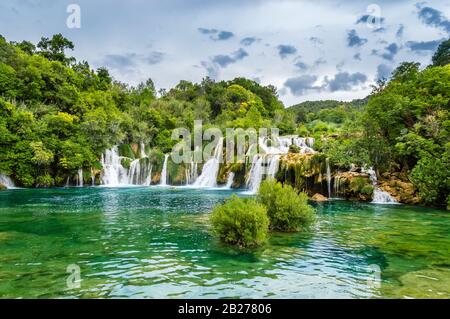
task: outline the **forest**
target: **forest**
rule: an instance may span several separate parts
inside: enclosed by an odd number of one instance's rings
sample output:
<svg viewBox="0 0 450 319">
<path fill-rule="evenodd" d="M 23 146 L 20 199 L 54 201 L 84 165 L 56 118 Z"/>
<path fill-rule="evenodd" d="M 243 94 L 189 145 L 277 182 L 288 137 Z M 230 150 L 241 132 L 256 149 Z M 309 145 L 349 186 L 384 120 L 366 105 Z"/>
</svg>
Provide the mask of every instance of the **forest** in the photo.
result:
<svg viewBox="0 0 450 319">
<path fill-rule="evenodd" d="M 59 33 L 50 38 L 43 37 L 37 45 L 27 41 L 10 43 L 0 35 L 0 172 L 13 178 L 17 185 L 25 187 L 50 187 L 63 185 L 67 176 L 73 174 L 80 168 L 100 168 L 100 156 L 107 148 L 124 143 L 143 143 L 162 153 L 168 153 L 176 142 L 171 139 L 172 130 L 178 127 L 192 128 L 194 120 L 202 120 L 204 129 L 214 126 L 224 129 L 228 127 L 245 128 L 277 127 L 283 135 L 295 134 L 316 139 L 315 149 L 323 153 L 338 167 L 349 170 L 353 165 L 374 167 L 378 175 L 388 177 L 392 174 L 405 181 L 412 183 L 420 196 L 420 204 L 444 208 L 450 205 L 450 40 L 442 42 L 433 57 L 431 65 L 422 66 L 414 62 L 402 62 L 388 79 L 378 80 L 367 98 L 350 102 L 330 101 L 305 102 L 289 107 L 283 105 L 274 86 L 263 86 L 252 80 L 238 78 L 228 81 L 216 81 L 205 77 L 199 84 L 181 80 L 173 89 L 157 91 L 151 79 L 134 87 L 113 79 L 106 68 L 92 69 L 87 61 L 77 61 L 67 53 L 74 49 L 74 44 Z"/>
</svg>

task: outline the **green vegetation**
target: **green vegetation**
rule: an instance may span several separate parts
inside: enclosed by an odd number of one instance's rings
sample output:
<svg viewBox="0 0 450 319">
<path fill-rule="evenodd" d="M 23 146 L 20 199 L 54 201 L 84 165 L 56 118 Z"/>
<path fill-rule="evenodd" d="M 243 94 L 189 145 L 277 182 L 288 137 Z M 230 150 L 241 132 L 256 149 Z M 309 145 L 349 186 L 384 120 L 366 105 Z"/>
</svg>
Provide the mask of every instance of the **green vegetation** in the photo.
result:
<svg viewBox="0 0 450 319">
<path fill-rule="evenodd" d="M 211 222 L 213 227 L 213 231 L 223 242 L 242 247 L 255 247 L 264 243 L 268 235 L 269 229 L 273 231 L 291 232 L 299 230 L 308 225 L 314 220 L 315 212 L 314 208 L 309 205 L 307 195 L 303 193 L 298 194 L 290 185 L 283 185 L 273 179 L 268 179 L 261 184 L 257 199 L 243 199 L 234 195 L 223 204 L 216 206 L 213 210 L 211 217 Z"/>
<path fill-rule="evenodd" d="M 273 179 L 267 179 L 261 185 L 258 194 L 258 200 L 267 207 L 267 211 L 270 221 L 270 229 L 285 232 L 296 231 L 312 222 L 314 219 L 315 211 L 307 202 L 308 198 L 306 194 L 302 192 L 299 194 L 289 185 L 283 185 Z"/>
<path fill-rule="evenodd" d="M 401 63 L 393 73 L 390 81 L 380 80 L 373 88 L 372 94 L 365 100 L 356 100 L 352 102 L 320 101 L 303 103 L 287 109 L 297 116 L 297 132 L 314 136 L 316 140 L 315 149 L 325 153 L 337 167 L 348 170 L 353 164 L 359 166 L 367 165 L 375 167 L 379 175 L 400 172 L 407 182 L 412 182 L 419 192 L 423 204 L 445 207 L 450 199 L 450 172 L 449 168 L 450 148 L 450 119 L 449 115 L 450 95 L 450 39 L 441 43 L 433 58 L 433 64 L 421 70 L 418 63 Z M 368 187 L 364 191 L 371 191 Z"/>
<path fill-rule="evenodd" d="M 423 204 L 444 207 L 450 202 L 450 172 L 449 168 L 450 148 L 450 121 L 449 114 L 450 92 L 450 40 L 442 42 L 433 58 L 433 64 L 423 69 L 416 63 L 401 63 L 389 80 L 380 80 L 373 88 L 372 94 L 367 98 L 350 102 L 328 101 L 305 102 L 285 109 L 273 86 L 262 86 L 255 82 L 244 78 L 218 82 L 205 78 L 199 84 L 181 80 L 174 88 L 157 92 L 151 79 L 134 87 L 115 81 L 104 67 L 93 71 L 86 61 L 77 61 L 65 52 L 75 49 L 72 42 L 59 34 L 49 38 L 42 38 L 37 45 L 26 41 L 9 43 L 0 35 L 0 172 L 10 176 L 18 186 L 35 187 L 61 186 L 81 168 L 88 172 L 100 167 L 99 159 L 104 151 L 114 145 L 121 145 L 120 152 L 131 159 L 139 157 L 139 153 L 128 146 L 143 143 L 153 152 L 152 160 L 158 167 L 161 154 L 169 152 L 177 141 L 171 139 L 173 128 L 184 127 L 192 130 L 194 120 L 202 119 L 204 130 L 212 126 L 242 128 L 279 127 L 281 134 L 296 134 L 317 138 L 314 148 L 329 158 L 335 168 L 347 170 L 354 166 L 373 166 L 380 177 L 398 172 L 406 183 L 412 182 L 418 191 Z M 299 150 L 291 147 L 291 154 Z M 303 189 L 301 184 L 296 185 L 297 189 Z M 367 186 L 363 191 L 371 193 Z M 181 169 L 176 176 L 184 174 Z"/>
<path fill-rule="evenodd" d="M 211 220 L 214 232 L 224 242 L 242 247 L 254 247 L 260 245 L 266 241 L 269 222 L 267 215 L 267 209 L 262 205 L 253 199 L 242 199 L 234 195 L 223 204 L 215 207 L 212 213 Z"/>
<path fill-rule="evenodd" d="M 26 41 L 20 43 L 8 42 L 0 35 L 0 171 L 12 177 L 19 186 L 60 186 L 65 184 L 67 177 L 75 175 L 78 169 L 83 168 L 87 171 L 92 167 L 99 167 L 99 158 L 104 150 L 118 144 L 144 143 L 158 153 L 168 153 L 176 142 L 171 139 L 172 130 L 177 127 L 184 127 L 192 130 L 194 120 L 202 120 L 205 129 L 213 125 L 221 128 L 232 127 L 280 127 L 282 133 L 294 133 L 295 123 L 289 118 L 277 96 L 275 87 L 270 86 L 264 87 L 253 81 L 241 78 L 230 81 L 215 82 L 206 77 L 199 85 L 184 80 L 168 91 L 162 90 L 157 94 L 152 79 L 133 87 L 113 80 L 105 67 L 93 71 L 86 61 L 78 62 L 72 57 L 66 55 L 66 51 L 75 49 L 72 42 L 59 34 L 49 38 L 44 38 L 36 45 Z M 132 159 L 136 156 L 128 146 L 123 146 L 119 151 Z"/>
</svg>

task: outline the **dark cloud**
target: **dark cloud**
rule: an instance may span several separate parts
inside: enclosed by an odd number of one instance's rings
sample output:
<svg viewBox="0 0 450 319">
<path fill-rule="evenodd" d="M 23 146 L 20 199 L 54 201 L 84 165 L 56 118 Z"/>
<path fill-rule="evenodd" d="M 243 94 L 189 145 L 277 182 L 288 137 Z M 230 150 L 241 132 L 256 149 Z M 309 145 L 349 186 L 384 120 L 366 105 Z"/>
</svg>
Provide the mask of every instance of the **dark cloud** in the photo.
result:
<svg viewBox="0 0 450 319">
<path fill-rule="evenodd" d="M 327 62 L 326 60 L 322 58 L 318 58 L 316 61 L 315 59 L 314 66 L 318 66 L 324 64 L 328 63 Z"/>
<path fill-rule="evenodd" d="M 441 29 L 450 34 L 450 21 L 446 18 L 442 12 L 431 7 L 422 7 L 419 3 L 418 7 L 419 11 L 418 12 L 418 16 L 421 21 L 425 24 L 429 26 L 435 27 Z"/>
<path fill-rule="evenodd" d="M 360 53 L 356 53 L 355 55 L 354 53 L 353 59 L 356 60 L 361 61 L 362 59 L 361 58 L 361 54 Z"/>
<path fill-rule="evenodd" d="M 380 55 L 383 58 L 389 61 L 392 61 L 398 52 L 399 51 L 399 47 L 396 43 L 392 43 L 385 47 L 385 49 L 386 51 Z M 378 54 L 378 50 L 377 52 L 375 49 L 374 54 Z"/>
<path fill-rule="evenodd" d="M 306 71 L 308 69 L 308 65 L 301 61 L 299 61 L 295 63 L 294 66 L 300 71 Z"/>
<path fill-rule="evenodd" d="M 153 51 L 146 55 L 138 54 L 134 53 L 116 54 L 112 54 L 106 55 L 103 59 L 102 63 L 107 66 L 113 69 L 124 70 L 130 70 L 142 63 L 147 64 L 153 65 L 162 62 L 165 56 L 165 53 L 157 51 Z"/>
<path fill-rule="evenodd" d="M 406 42 L 406 46 L 410 48 L 410 50 L 417 52 L 424 51 L 435 51 L 439 45 L 442 41 L 443 40 L 434 40 L 432 41 L 424 41 L 420 42 L 416 41 L 410 41 Z"/>
<path fill-rule="evenodd" d="M 356 24 L 365 23 L 370 23 L 374 24 L 378 22 L 380 23 L 384 23 L 385 18 L 383 17 L 377 17 L 370 15 L 364 15 L 360 17 L 359 17 L 357 21 L 356 20 Z"/>
<path fill-rule="evenodd" d="M 218 41 L 227 40 L 233 37 L 234 35 L 234 33 L 229 31 L 219 30 L 212 28 L 213 29 L 203 28 L 199 28 L 197 29 L 201 34 L 208 35 L 211 40 Z"/>
<path fill-rule="evenodd" d="M 152 64 L 157 64 L 163 61 L 165 55 L 163 52 L 155 51 L 153 52 L 152 52 L 146 56 L 143 57 L 143 61 L 149 64 L 154 65 Z"/>
<path fill-rule="evenodd" d="M 206 35 L 214 34 L 218 33 L 218 30 L 216 29 L 199 28 L 198 28 L 198 31 L 203 34 L 208 34 Z"/>
<path fill-rule="evenodd" d="M 229 55 L 217 55 L 212 58 L 212 62 L 218 65 L 223 68 L 227 67 L 227 66 L 243 59 L 248 56 L 248 54 L 244 49 L 240 48 L 240 49 L 236 51 Z"/>
<path fill-rule="evenodd" d="M 207 72 L 208 76 L 212 79 L 216 80 L 218 79 L 220 74 L 219 67 L 215 64 L 209 61 L 203 61 L 202 60 L 201 65 Z"/>
<path fill-rule="evenodd" d="M 377 28 L 373 30 L 373 32 L 378 33 L 382 33 L 386 31 L 386 28 L 382 27 L 378 28 Z"/>
<path fill-rule="evenodd" d="M 222 67 L 226 67 L 230 64 L 234 63 L 235 61 L 231 56 L 227 55 L 217 55 L 212 58 L 212 61 Z"/>
<path fill-rule="evenodd" d="M 368 42 L 368 40 L 364 38 L 359 37 L 357 34 L 356 30 L 352 29 L 347 34 L 348 46 L 351 47 L 358 47 L 363 45 Z"/>
<path fill-rule="evenodd" d="M 217 35 L 217 40 L 226 40 L 231 38 L 235 35 L 232 32 L 228 31 L 220 31 Z"/>
<path fill-rule="evenodd" d="M 367 77 L 365 74 L 357 72 L 358 73 L 339 72 L 331 79 L 325 77 L 323 85 L 314 85 L 319 78 L 315 75 L 304 75 L 292 78 L 287 79 L 284 84 L 284 87 L 289 89 L 292 94 L 296 96 L 300 96 L 311 91 L 319 91 L 317 92 L 326 91 L 330 92 L 343 91 L 350 91 L 356 86 L 363 84 L 367 81 Z"/>
<path fill-rule="evenodd" d="M 287 56 L 292 55 L 296 53 L 297 53 L 297 49 L 294 46 L 290 45 L 277 45 L 278 53 L 282 59 L 286 58 Z"/>
<path fill-rule="evenodd" d="M 260 41 L 260 39 L 255 37 L 248 37 L 244 38 L 240 41 L 241 45 L 246 46 L 250 46 L 254 43 Z"/>
<path fill-rule="evenodd" d="M 117 54 L 109 54 L 105 56 L 102 63 L 109 67 L 115 69 L 127 69 L 131 68 L 135 66 L 135 62 L 137 59 L 137 54 L 133 53 L 130 53 L 121 55 Z"/>
<path fill-rule="evenodd" d="M 328 90 L 332 92 L 339 91 L 350 91 L 353 87 L 366 82 L 368 77 L 364 74 L 359 72 L 351 74 L 347 72 L 339 72 L 331 79 L 326 78 L 323 87 Z"/>
<path fill-rule="evenodd" d="M 385 64 L 381 64 L 377 66 L 377 74 L 376 76 L 377 80 L 382 79 L 389 79 L 391 76 L 393 70 L 392 67 L 389 66 Z"/>
<path fill-rule="evenodd" d="M 320 90 L 320 87 L 316 86 L 314 86 L 314 84 L 317 80 L 317 76 L 313 75 L 303 75 L 301 76 L 287 79 L 284 84 L 284 86 L 288 88 L 292 94 L 296 96 L 300 96 L 312 90 Z"/>
</svg>

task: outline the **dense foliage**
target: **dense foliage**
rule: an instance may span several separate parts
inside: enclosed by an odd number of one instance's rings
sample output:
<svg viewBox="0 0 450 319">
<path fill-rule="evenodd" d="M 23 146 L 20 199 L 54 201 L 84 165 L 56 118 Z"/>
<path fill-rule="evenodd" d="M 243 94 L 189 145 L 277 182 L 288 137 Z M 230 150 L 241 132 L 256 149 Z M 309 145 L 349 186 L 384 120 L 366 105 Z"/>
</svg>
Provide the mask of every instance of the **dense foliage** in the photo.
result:
<svg viewBox="0 0 450 319">
<path fill-rule="evenodd" d="M 353 165 L 360 166 L 366 165 L 374 167 L 380 175 L 384 173 L 397 172 L 413 183 L 418 190 L 423 203 L 428 205 L 445 206 L 450 202 L 450 132 L 450 63 L 450 39 L 442 42 L 433 58 L 433 64 L 421 70 L 418 63 L 401 63 L 393 73 L 390 80 L 381 80 L 373 87 L 373 91 L 367 100 L 367 104 L 361 106 L 361 99 L 349 103 L 330 101 L 307 102 L 290 108 L 297 116 L 300 133 L 313 135 L 318 139 L 315 148 L 327 154 L 336 166 L 349 170 Z"/>
<path fill-rule="evenodd" d="M 265 242 L 267 236 L 269 221 L 266 208 L 253 199 L 242 199 L 234 195 L 223 204 L 215 207 L 212 213 L 211 220 L 214 232 L 224 242 L 242 247 L 254 247 L 260 245 Z"/>
<path fill-rule="evenodd" d="M 99 158 L 102 152 L 113 145 L 123 143 L 144 143 L 163 152 L 168 152 L 176 142 L 171 139 L 172 130 L 177 127 L 192 128 L 194 120 L 203 120 L 204 128 L 213 125 L 221 127 L 252 127 L 279 126 L 284 133 L 292 133 L 296 124 L 288 118 L 282 104 L 277 97 L 275 87 L 264 87 L 253 81 L 241 78 L 230 81 L 215 82 L 207 78 L 197 85 L 184 80 L 167 92 L 162 89 L 158 95 L 151 79 L 133 88 L 113 80 L 105 67 L 93 71 L 87 62 L 78 62 L 72 57 L 66 55 L 66 50 L 74 50 L 74 44 L 59 34 L 49 38 L 43 38 L 36 46 L 30 42 L 10 43 L 0 36 L 0 172 L 10 175 L 20 186 L 41 186 L 63 185 L 67 177 L 74 175 L 79 168 L 100 168 Z"/>
<path fill-rule="evenodd" d="M 288 184 L 283 185 L 273 179 L 268 179 L 263 181 L 258 192 L 258 200 L 266 207 L 270 222 L 270 229 L 272 230 L 288 232 L 293 231 L 297 231 L 301 228 L 308 225 L 314 220 L 315 212 L 314 208 L 307 203 L 308 197 L 304 192 L 299 194 Z"/>
<path fill-rule="evenodd" d="M 174 88 L 157 92 L 151 79 L 134 87 L 115 81 L 104 67 L 93 71 L 86 61 L 77 61 L 65 52 L 75 49 L 72 42 L 59 34 L 49 38 L 43 38 L 36 45 L 27 41 L 19 42 L 8 42 L 0 35 L 0 172 L 12 177 L 19 186 L 32 186 L 45 187 L 63 184 L 81 168 L 87 170 L 100 168 L 99 160 L 104 150 L 118 144 L 143 142 L 158 154 L 167 153 L 176 142 L 170 137 L 174 128 L 181 127 L 191 129 L 195 120 L 203 120 L 204 129 L 213 126 L 242 128 L 279 127 L 281 134 L 295 134 L 316 137 L 315 149 L 325 153 L 335 167 L 343 170 L 366 165 L 374 167 L 379 175 L 397 172 L 416 187 L 424 204 L 442 206 L 450 202 L 450 172 L 449 168 L 450 146 L 449 128 L 450 84 L 450 40 L 442 42 L 433 58 L 433 64 L 423 69 L 416 63 L 402 63 L 392 74 L 389 80 L 380 80 L 368 98 L 351 102 L 325 101 L 305 102 L 285 110 L 273 86 L 262 86 L 255 82 L 244 78 L 218 82 L 205 78 L 199 84 L 181 80 Z"/>
</svg>

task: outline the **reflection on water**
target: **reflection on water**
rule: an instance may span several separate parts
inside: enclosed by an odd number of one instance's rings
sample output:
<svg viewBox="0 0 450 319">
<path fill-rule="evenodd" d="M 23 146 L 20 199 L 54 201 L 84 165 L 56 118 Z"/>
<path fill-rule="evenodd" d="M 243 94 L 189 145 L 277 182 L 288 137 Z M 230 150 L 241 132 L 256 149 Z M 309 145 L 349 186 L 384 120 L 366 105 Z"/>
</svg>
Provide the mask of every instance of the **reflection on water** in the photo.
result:
<svg viewBox="0 0 450 319">
<path fill-rule="evenodd" d="M 450 298 L 450 216 L 447 212 L 404 206 L 383 206 L 342 201 L 316 204 L 318 212 L 317 222 L 308 231 L 292 234 L 273 234 L 265 246 L 253 251 L 240 251 L 221 244 L 210 234 L 208 215 L 214 205 L 228 197 L 232 191 L 156 188 L 100 188 L 4 191 L 0 193 L 0 297 L 33 297 L 194 298 L 250 297 L 255 298 L 382 298 L 433 297 Z M 81 272 L 81 288 L 68 289 L 66 283 L 68 265 L 79 265 Z M 379 285 L 372 285 L 374 279 L 379 281 Z M 374 274 L 374 269 L 380 269 L 380 274 Z"/>
</svg>

